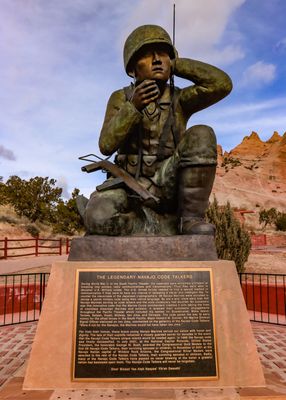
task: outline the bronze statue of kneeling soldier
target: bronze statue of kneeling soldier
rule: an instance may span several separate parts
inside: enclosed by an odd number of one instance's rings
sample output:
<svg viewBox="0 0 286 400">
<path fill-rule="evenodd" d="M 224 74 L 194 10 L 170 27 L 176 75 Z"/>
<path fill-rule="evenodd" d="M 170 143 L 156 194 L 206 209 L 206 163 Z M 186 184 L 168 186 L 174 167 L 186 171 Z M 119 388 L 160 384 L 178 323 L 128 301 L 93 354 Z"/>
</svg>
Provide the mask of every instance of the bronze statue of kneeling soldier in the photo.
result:
<svg viewBox="0 0 286 400">
<path fill-rule="evenodd" d="M 170 235 L 174 234 L 203 235 L 214 235 L 214 226 L 204 221 L 215 176 L 217 160 L 217 147 L 215 133 L 211 127 L 204 125 L 196 125 L 186 130 L 187 123 L 192 114 L 212 105 L 227 96 L 232 88 L 232 82 L 228 75 L 220 69 L 199 61 L 179 57 L 169 35 L 162 27 L 154 25 L 145 25 L 137 28 L 127 38 L 124 48 L 124 64 L 126 72 L 134 81 L 131 85 L 114 92 L 109 99 L 99 141 L 100 150 L 103 155 L 110 156 L 116 153 L 114 164 L 108 162 L 90 164 L 82 169 L 89 171 L 104 168 L 108 173 L 108 179 L 93 192 L 89 200 L 79 199 L 78 203 L 84 222 L 87 234 L 110 235 L 136 235 L 145 234 Z M 181 89 L 173 85 L 173 75 L 190 81 L 190 85 Z"/>
</svg>

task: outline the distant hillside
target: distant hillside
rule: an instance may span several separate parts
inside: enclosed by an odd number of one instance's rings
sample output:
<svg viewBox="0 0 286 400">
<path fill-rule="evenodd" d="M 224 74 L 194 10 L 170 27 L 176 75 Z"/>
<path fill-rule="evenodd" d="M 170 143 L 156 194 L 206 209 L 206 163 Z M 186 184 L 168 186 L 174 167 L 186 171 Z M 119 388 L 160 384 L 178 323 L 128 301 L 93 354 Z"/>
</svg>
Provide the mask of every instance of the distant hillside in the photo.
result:
<svg viewBox="0 0 286 400">
<path fill-rule="evenodd" d="M 25 217 L 19 217 L 16 213 L 11 205 L 0 205 L 0 239 L 3 239 L 4 237 L 13 238 L 32 238 L 31 232 L 38 232 L 43 237 L 52 237 L 56 236 L 52 233 L 52 228 L 45 224 L 37 222 L 38 223 L 32 223 Z"/>
</svg>

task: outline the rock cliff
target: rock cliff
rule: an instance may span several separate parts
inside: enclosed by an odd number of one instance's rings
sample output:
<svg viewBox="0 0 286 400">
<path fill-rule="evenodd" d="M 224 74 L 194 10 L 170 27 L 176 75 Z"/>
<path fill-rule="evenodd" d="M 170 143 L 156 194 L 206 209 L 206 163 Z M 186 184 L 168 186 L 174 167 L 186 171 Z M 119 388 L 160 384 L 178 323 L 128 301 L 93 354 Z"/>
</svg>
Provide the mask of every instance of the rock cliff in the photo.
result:
<svg viewBox="0 0 286 400">
<path fill-rule="evenodd" d="M 286 131 L 282 137 L 278 132 L 274 132 L 272 136 L 266 141 L 262 141 L 257 132 L 252 132 L 249 136 L 245 136 L 241 143 L 229 152 L 224 152 L 221 146 L 218 146 L 218 163 L 217 174 L 212 195 L 216 196 L 220 204 L 226 203 L 228 199 L 232 206 L 242 209 L 251 210 L 259 212 L 263 208 L 269 208 L 274 207 L 282 211 L 286 212 Z"/>
</svg>

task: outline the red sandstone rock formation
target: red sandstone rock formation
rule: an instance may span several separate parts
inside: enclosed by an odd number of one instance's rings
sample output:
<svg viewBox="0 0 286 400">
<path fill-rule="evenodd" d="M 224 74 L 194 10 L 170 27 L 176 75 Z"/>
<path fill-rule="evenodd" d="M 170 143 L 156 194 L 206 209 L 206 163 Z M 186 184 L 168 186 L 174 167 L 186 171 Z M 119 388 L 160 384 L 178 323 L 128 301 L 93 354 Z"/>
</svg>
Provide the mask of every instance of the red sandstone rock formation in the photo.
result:
<svg viewBox="0 0 286 400">
<path fill-rule="evenodd" d="M 219 202 L 222 204 L 229 200 L 232 205 L 238 208 L 257 211 L 257 215 L 261 209 L 274 207 L 282 211 L 286 212 L 286 131 L 282 137 L 276 131 L 266 142 L 262 141 L 256 132 L 252 132 L 250 135 L 245 137 L 241 143 L 228 153 L 223 153 L 221 146 L 218 146 L 218 163 L 217 174 L 213 191 Z"/>
<path fill-rule="evenodd" d="M 254 158 L 261 157 L 265 152 L 267 148 L 267 143 L 266 143 L 262 141 L 257 133 L 253 131 L 250 136 L 245 136 L 241 144 L 240 144 L 233 149 L 230 153 L 231 156 L 236 157 L 240 159 L 252 160 Z"/>
</svg>

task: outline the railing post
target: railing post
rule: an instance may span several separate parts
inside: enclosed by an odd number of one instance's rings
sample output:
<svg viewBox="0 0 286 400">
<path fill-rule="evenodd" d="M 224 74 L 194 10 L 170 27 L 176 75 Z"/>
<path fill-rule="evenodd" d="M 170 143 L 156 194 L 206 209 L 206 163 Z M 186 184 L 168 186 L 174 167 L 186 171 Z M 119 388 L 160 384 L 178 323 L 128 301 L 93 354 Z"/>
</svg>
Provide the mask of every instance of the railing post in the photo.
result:
<svg viewBox="0 0 286 400">
<path fill-rule="evenodd" d="M 4 259 L 7 259 L 8 257 L 8 239 L 6 236 L 4 239 Z"/>
<path fill-rule="evenodd" d="M 69 254 L 69 238 L 66 238 L 66 254 Z"/>
<path fill-rule="evenodd" d="M 59 241 L 59 255 L 62 255 L 62 238 L 60 238 Z"/>
<path fill-rule="evenodd" d="M 39 244 L 39 238 L 37 235 L 35 238 L 35 256 L 38 256 L 39 254 L 38 249 L 39 251 L 39 246 L 38 248 Z"/>
<path fill-rule="evenodd" d="M 43 275 L 44 274 L 40 273 L 40 297 L 39 312 L 41 313 L 42 307 L 43 297 L 42 299 L 43 295 L 43 278 L 42 280 Z"/>
</svg>

